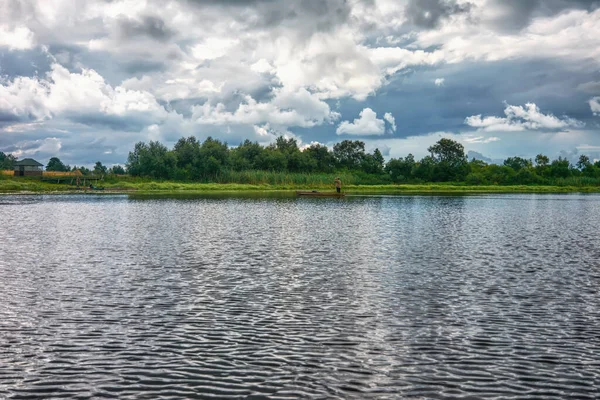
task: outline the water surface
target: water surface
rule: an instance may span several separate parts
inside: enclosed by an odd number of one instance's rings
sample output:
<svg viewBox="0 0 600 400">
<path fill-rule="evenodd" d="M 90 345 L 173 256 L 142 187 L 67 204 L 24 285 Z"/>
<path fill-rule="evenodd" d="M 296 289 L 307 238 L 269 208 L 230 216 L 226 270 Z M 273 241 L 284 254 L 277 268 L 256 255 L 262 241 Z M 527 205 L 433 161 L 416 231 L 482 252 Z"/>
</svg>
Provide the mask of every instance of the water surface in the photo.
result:
<svg viewBox="0 0 600 400">
<path fill-rule="evenodd" d="M 335 199 L 213 197 L 160 198 L 95 195 L 36 196 L 0 196 L 0 398 L 310 398 L 515 398 L 600 398 L 600 195 L 538 195 L 469 196 L 370 196 Z"/>
</svg>

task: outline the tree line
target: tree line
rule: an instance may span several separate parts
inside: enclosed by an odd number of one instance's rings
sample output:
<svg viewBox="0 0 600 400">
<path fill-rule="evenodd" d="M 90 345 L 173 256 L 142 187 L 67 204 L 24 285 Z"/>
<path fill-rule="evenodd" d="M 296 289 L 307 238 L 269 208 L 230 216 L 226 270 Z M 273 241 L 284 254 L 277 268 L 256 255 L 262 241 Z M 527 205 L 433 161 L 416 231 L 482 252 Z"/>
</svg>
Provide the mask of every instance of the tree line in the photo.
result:
<svg viewBox="0 0 600 400">
<path fill-rule="evenodd" d="M 225 143 L 210 137 L 201 143 L 195 137 L 181 138 L 171 150 L 159 142 L 153 141 L 147 143 L 139 142 L 129 154 L 126 166 L 128 174 L 136 176 L 147 176 L 155 178 L 182 180 L 209 181 L 224 170 L 243 171 L 266 171 L 300 173 L 331 173 L 341 170 L 359 172 L 370 174 L 384 174 L 385 161 L 381 152 L 377 149 L 370 153 L 365 151 L 365 143 L 361 141 L 345 141 L 335 144 L 332 151 L 322 144 L 314 144 L 300 150 L 296 139 L 279 136 L 273 144 L 266 146 L 246 140 L 236 147 L 231 148 Z"/>
<path fill-rule="evenodd" d="M 85 174 L 93 173 L 97 175 L 128 175 L 157 179 L 206 182 L 221 181 L 217 178 L 227 172 L 229 176 L 235 176 L 235 172 L 248 171 L 263 171 L 310 174 L 347 172 L 363 177 L 362 182 L 383 183 L 463 182 L 469 184 L 551 184 L 558 179 L 577 177 L 587 178 L 587 183 L 600 184 L 600 162 L 592 162 L 588 156 L 582 154 L 574 166 L 566 158 L 560 157 L 551 161 L 547 156 L 540 154 L 533 160 L 519 157 L 508 157 L 501 165 L 488 163 L 476 159 L 468 160 L 463 145 L 453 140 L 444 138 L 428 148 L 429 155 L 417 161 L 411 153 L 405 157 L 393 158 L 386 163 L 379 149 L 369 152 L 365 151 L 365 143 L 358 140 L 345 140 L 334 145 L 332 149 L 320 144 L 313 144 L 301 149 L 296 139 L 280 136 L 272 144 L 265 146 L 246 140 L 236 147 L 229 147 L 227 143 L 210 137 L 201 142 L 192 136 L 187 138 L 181 138 L 171 150 L 158 141 L 138 142 L 128 156 L 125 168 L 119 165 L 108 168 L 98 161 L 92 170 L 82 167 L 65 165 L 56 157 L 51 158 L 45 169 L 51 171 L 70 171 L 78 169 Z M 10 169 L 17 158 L 0 152 L 0 167 Z"/>
</svg>

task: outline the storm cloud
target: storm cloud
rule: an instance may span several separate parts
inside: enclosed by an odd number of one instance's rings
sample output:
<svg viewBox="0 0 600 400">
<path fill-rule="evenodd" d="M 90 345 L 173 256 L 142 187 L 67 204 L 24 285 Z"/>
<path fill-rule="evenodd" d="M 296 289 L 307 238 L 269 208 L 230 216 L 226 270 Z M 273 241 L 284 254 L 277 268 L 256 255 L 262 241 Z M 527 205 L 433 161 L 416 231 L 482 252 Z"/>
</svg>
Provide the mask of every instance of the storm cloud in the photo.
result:
<svg viewBox="0 0 600 400">
<path fill-rule="evenodd" d="M 496 160 L 509 155 L 532 156 L 542 151 L 552 156 L 577 149 L 581 152 L 600 146 L 600 10 L 598 1 L 566 0 L 308 0 L 304 1 L 248 0 L 146 0 L 92 0 L 84 2 L 21 0 L 0 3 L 0 150 L 20 156 L 59 157 L 68 164 L 123 163 L 135 142 L 157 140 L 171 146 L 179 137 L 195 135 L 200 140 L 210 136 L 235 144 L 246 138 L 267 144 L 280 134 L 295 138 L 302 144 L 317 142 L 330 145 L 346 138 L 365 140 L 368 149 L 378 147 L 391 157 L 426 154 L 426 148 L 444 135 L 462 142 L 466 149 Z"/>
<path fill-rule="evenodd" d="M 406 15 L 409 21 L 418 27 L 433 28 L 439 25 L 441 21 L 450 16 L 456 14 L 468 13 L 472 6 L 470 3 L 460 4 L 453 0 L 409 0 L 405 10 Z"/>
<path fill-rule="evenodd" d="M 196 8 L 192 9 L 201 16 L 203 11 L 209 8 L 220 9 L 227 13 L 241 23 L 248 29 L 257 29 L 269 27 L 273 28 L 284 24 L 293 26 L 299 34 L 331 30 L 347 21 L 352 11 L 352 3 L 348 0 L 297 0 L 287 1 L 265 0 L 227 0 L 221 1 L 199 0 L 182 0 L 183 3 Z M 366 2 L 374 5 L 374 0 L 358 0 L 358 2 Z"/>
<path fill-rule="evenodd" d="M 530 24 L 535 17 L 547 17 L 555 15 L 565 11 L 576 9 L 591 11 L 596 9 L 600 6 L 600 2 L 596 0 L 492 0 L 486 6 L 492 9 L 496 16 L 492 20 L 495 27 L 501 30 L 521 30 Z"/>
<path fill-rule="evenodd" d="M 159 41 L 165 41 L 172 37 L 175 33 L 171 28 L 167 27 L 165 23 L 161 18 L 154 16 L 145 16 L 138 20 L 134 20 L 127 18 L 122 18 L 118 20 L 119 30 L 120 37 L 125 40 L 135 40 L 136 37 L 142 36 L 146 36 Z"/>
</svg>

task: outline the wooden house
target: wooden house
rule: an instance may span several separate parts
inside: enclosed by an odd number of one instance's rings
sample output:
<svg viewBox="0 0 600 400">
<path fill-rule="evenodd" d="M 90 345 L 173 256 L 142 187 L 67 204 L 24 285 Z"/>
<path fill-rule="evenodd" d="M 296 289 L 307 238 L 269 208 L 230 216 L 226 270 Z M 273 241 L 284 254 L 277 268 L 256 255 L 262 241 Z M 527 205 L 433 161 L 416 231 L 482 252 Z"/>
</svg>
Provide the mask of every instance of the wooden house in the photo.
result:
<svg viewBox="0 0 600 400">
<path fill-rule="evenodd" d="M 40 163 L 30 158 L 25 158 L 24 160 L 18 161 L 14 163 L 14 176 L 42 176 L 43 172 L 43 164 Z"/>
</svg>

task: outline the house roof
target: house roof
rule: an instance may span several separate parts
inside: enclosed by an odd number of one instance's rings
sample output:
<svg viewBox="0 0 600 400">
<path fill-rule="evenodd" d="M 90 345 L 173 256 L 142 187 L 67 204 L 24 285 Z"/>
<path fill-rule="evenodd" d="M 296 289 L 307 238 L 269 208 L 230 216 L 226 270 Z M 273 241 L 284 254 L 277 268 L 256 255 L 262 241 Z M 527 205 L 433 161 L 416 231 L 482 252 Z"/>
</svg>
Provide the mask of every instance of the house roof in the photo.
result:
<svg viewBox="0 0 600 400">
<path fill-rule="evenodd" d="M 29 158 L 25 158 L 25 159 L 18 161 L 13 164 L 16 166 L 42 166 L 44 165 L 40 163 L 33 159 Z"/>
</svg>

